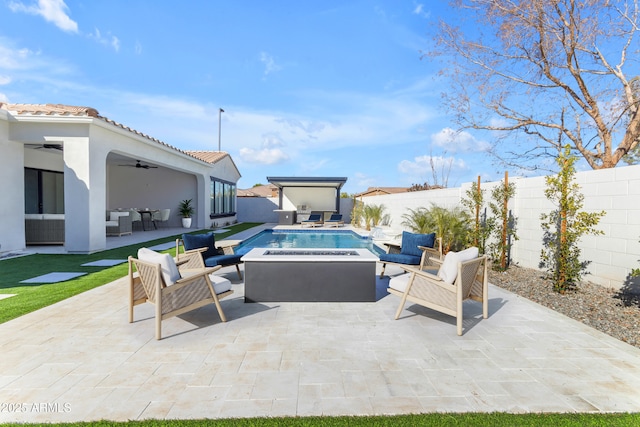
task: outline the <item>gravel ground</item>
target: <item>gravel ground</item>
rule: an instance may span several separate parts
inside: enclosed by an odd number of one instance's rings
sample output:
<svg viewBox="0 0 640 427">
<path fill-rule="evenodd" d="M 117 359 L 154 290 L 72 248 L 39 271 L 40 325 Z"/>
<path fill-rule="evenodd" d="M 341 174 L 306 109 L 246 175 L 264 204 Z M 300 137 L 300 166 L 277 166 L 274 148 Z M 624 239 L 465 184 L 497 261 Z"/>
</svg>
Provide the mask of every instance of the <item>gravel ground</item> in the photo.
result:
<svg viewBox="0 0 640 427">
<path fill-rule="evenodd" d="M 640 348 L 640 295 L 627 294 L 592 283 L 582 283 L 576 291 L 568 292 L 564 295 L 554 292 L 552 282 L 543 278 L 544 272 L 538 270 L 512 266 L 505 272 L 490 271 L 489 282 L 500 287 L 561 313 L 631 345 Z"/>
</svg>

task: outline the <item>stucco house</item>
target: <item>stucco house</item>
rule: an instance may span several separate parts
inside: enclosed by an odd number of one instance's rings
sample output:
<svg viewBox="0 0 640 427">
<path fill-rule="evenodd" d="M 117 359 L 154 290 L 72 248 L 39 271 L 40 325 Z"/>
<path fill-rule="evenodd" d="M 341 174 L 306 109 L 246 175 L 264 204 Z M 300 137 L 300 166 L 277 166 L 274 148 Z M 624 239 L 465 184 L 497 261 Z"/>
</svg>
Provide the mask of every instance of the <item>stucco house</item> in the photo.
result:
<svg viewBox="0 0 640 427">
<path fill-rule="evenodd" d="M 192 228 L 208 228 L 213 221 L 232 222 L 236 220 L 236 183 L 241 176 L 229 153 L 213 151 L 184 151 L 102 116 L 94 108 L 52 104 L 14 104 L 0 103 L 0 243 L 0 253 L 25 248 L 25 215 L 46 214 L 63 218 L 65 224 L 63 244 L 68 253 L 90 253 L 106 248 L 106 211 L 131 208 L 171 209 L 168 224 L 179 227 L 178 204 L 183 200 L 192 198 L 195 211 Z"/>
</svg>

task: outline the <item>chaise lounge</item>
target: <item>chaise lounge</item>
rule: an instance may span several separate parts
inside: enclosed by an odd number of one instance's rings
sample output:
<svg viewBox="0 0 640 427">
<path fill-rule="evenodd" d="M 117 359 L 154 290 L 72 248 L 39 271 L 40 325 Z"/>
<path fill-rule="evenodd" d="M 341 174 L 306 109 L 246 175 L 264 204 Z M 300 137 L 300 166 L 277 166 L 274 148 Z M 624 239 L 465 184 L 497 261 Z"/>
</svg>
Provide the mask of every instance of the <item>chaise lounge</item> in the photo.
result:
<svg viewBox="0 0 640 427">
<path fill-rule="evenodd" d="M 329 219 L 325 221 L 325 225 L 332 227 L 335 227 L 344 226 L 344 222 L 342 214 L 332 214 L 330 218 Z"/>
<path fill-rule="evenodd" d="M 320 214 L 310 214 L 308 219 L 306 220 L 301 221 L 301 227 L 305 227 L 305 224 L 311 227 L 321 226 L 323 224 L 322 219 Z"/>
</svg>

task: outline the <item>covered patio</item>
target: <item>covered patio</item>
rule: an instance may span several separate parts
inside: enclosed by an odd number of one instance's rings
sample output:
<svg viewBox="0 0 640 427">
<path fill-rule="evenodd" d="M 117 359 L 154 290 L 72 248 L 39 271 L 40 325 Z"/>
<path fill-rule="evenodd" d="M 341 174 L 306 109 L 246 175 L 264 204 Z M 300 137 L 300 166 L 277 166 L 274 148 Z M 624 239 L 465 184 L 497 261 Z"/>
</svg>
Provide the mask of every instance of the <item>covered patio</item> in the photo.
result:
<svg viewBox="0 0 640 427">
<path fill-rule="evenodd" d="M 370 303 L 244 303 L 244 287 L 232 266 L 219 271 L 232 282 L 234 295 L 221 301 L 228 321 L 222 324 L 213 304 L 163 322 L 164 339 L 157 341 L 154 336 L 154 307 L 147 303 L 136 307 L 134 324 L 127 321 L 127 277 L 0 325 L 0 345 L 3 350 L 3 362 L 0 366 L 0 395 L 3 401 L 36 405 L 45 403 L 46 411 L 0 412 L 0 422 L 41 422 L 191 418 L 216 418 L 274 416 L 403 414 L 425 412 L 640 412 L 640 350 L 557 313 L 496 287 L 490 286 L 489 319 L 481 319 L 480 305 L 465 301 L 464 336 L 456 336 L 454 319 L 417 306 L 407 305 L 399 320 L 393 320 L 399 300 L 389 295 Z M 261 228 L 230 237 L 241 241 Z M 387 278 L 378 282 L 378 290 L 385 290 Z M 400 273 L 389 268 L 390 275 Z"/>
</svg>

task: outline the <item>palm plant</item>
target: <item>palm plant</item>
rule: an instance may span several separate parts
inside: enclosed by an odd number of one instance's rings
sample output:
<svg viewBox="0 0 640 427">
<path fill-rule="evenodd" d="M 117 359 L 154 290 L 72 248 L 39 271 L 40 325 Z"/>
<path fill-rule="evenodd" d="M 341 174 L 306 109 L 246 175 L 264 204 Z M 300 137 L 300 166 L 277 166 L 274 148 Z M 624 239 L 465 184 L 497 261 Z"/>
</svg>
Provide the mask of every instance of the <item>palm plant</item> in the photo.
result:
<svg viewBox="0 0 640 427">
<path fill-rule="evenodd" d="M 366 230 L 371 230 L 372 225 L 374 227 L 383 222 L 388 216 L 384 214 L 385 208 L 384 204 L 376 205 L 364 205 L 364 218 L 366 226 Z"/>
<path fill-rule="evenodd" d="M 450 251 L 463 249 L 467 245 L 470 228 L 470 221 L 467 213 L 461 207 L 445 208 L 432 204 L 429 209 L 423 207 L 416 209 L 409 209 L 409 212 L 403 215 L 404 220 L 402 224 L 413 232 L 418 233 L 426 233 L 435 232 L 438 237 L 442 238 L 443 252 L 445 253 Z"/>
<path fill-rule="evenodd" d="M 425 234 L 429 233 L 433 231 L 433 224 L 430 218 L 429 214 L 429 210 L 423 207 L 419 207 L 421 208 L 413 209 L 409 208 L 409 212 L 402 215 L 403 220 L 401 224 L 412 232 L 415 233 Z"/>
</svg>

